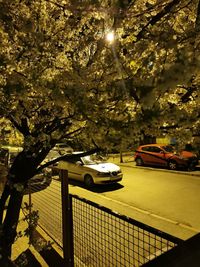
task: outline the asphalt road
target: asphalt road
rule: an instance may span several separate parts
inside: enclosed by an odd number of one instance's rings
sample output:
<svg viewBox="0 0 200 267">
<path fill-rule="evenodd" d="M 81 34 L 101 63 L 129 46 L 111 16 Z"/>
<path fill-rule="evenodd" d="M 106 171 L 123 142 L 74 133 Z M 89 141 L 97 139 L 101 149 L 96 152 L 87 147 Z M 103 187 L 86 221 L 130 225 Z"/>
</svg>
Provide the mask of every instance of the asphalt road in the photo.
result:
<svg viewBox="0 0 200 267">
<path fill-rule="evenodd" d="M 124 176 L 123 180 L 118 184 L 110 186 L 106 186 L 96 187 L 92 190 L 88 190 L 80 183 L 74 182 L 70 182 L 70 193 L 75 194 L 93 201 L 110 208 L 122 214 L 143 222 L 156 228 L 183 239 L 186 239 L 200 231 L 200 214 L 199 210 L 200 204 L 200 176 L 198 176 L 198 172 L 174 172 L 150 168 L 138 168 L 129 163 L 121 164 L 121 166 Z"/>
</svg>

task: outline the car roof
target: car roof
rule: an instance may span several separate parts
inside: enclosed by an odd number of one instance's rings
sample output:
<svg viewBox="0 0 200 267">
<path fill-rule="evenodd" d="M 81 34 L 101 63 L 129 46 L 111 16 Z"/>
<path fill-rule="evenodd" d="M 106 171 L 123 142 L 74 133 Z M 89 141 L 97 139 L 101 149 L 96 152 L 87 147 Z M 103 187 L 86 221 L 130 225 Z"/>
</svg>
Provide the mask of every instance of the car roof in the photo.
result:
<svg viewBox="0 0 200 267">
<path fill-rule="evenodd" d="M 76 152 L 72 152 L 72 154 L 80 154 L 85 152 L 83 151 L 74 151 Z"/>
<path fill-rule="evenodd" d="M 156 144 L 149 144 L 141 145 L 140 147 L 153 146 L 171 146 L 168 144 L 160 144 L 154 143 Z"/>
</svg>

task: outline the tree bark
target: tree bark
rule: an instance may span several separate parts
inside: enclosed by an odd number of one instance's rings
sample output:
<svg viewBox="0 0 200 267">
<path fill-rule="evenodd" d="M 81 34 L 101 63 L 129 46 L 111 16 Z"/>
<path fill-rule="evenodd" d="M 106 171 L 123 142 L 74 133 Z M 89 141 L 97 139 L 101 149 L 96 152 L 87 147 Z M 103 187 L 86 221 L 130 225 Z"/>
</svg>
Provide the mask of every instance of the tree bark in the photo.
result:
<svg viewBox="0 0 200 267">
<path fill-rule="evenodd" d="M 2 226 L 3 222 L 3 214 L 5 207 L 6 202 L 10 194 L 10 188 L 7 183 L 4 187 L 4 189 L 0 199 L 0 223 Z"/>
<path fill-rule="evenodd" d="M 0 266 L 11 266 L 10 263 L 11 251 L 12 245 L 14 242 L 16 235 L 16 230 L 18 223 L 23 196 L 23 193 L 18 191 L 14 188 L 10 191 L 10 197 L 6 214 L 2 224 L 1 225 L 2 228 L 0 234 L 0 256 L 1 254 L 0 261 Z M 8 191 L 9 191 L 7 187 L 5 194 L 7 196 Z M 2 210 L 4 200 L 3 200 L 1 204 L 1 208 Z"/>
<path fill-rule="evenodd" d="M 198 1 L 197 12 L 196 20 L 195 27 L 196 31 L 199 32 L 200 30 L 200 1 Z"/>
<path fill-rule="evenodd" d="M 120 151 L 120 163 L 123 163 L 123 154 L 121 150 Z"/>
</svg>

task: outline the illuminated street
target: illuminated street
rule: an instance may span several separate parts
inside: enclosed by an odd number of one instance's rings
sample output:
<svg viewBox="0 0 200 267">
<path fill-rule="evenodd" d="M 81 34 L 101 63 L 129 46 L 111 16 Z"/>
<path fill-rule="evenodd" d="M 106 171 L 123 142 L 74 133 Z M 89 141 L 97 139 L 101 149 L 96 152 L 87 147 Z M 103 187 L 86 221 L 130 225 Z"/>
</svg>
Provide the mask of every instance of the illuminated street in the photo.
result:
<svg viewBox="0 0 200 267">
<path fill-rule="evenodd" d="M 121 183 L 122 186 L 116 185 L 101 187 L 96 187 L 93 192 L 83 188 L 83 185 L 75 182 L 70 187 L 70 193 L 76 194 L 108 207 L 120 213 L 131 217 L 175 235 L 184 238 L 192 235 L 200 230 L 200 213 L 199 215 L 200 197 L 199 193 L 200 187 L 200 177 L 174 173 L 163 171 L 140 168 L 136 168 L 122 167 L 124 178 Z"/>
</svg>

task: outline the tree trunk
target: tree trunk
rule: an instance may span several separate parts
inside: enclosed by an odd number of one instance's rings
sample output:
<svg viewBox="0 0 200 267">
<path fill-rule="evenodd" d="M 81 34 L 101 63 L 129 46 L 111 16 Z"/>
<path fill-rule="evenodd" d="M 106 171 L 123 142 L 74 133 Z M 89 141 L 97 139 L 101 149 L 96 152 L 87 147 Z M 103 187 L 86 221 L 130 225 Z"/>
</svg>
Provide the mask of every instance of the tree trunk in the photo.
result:
<svg viewBox="0 0 200 267">
<path fill-rule="evenodd" d="M 34 158 L 31 153 L 26 152 L 22 151 L 15 159 L 9 171 L 2 195 L 0 199 L 0 244 L 0 266 L 13 266 L 10 259 L 11 257 L 11 250 L 17 234 L 17 228 L 23 196 L 24 191 L 27 186 L 28 180 L 36 174 L 36 169 L 39 163 L 35 164 Z M 9 198 L 8 206 L 6 212 L 5 210 L 6 200 Z M 5 211 L 5 217 L 3 215 Z"/>
<path fill-rule="evenodd" d="M 198 33 L 200 30 L 200 1 L 198 1 L 197 11 L 196 18 L 196 23 L 195 28 Z"/>
<path fill-rule="evenodd" d="M 5 184 L 3 192 L 0 199 L 0 223 L 2 226 L 3 222 L 3 215 L 5 207 L 6 202 L 10 194 L 10 187 L 6 184 Z"/>
<path fill-rule="evenodd" d="M 23 193 L 18 191 L 14 188 L 10 191 L 10 197 L 5 217 L 3 222 L 1 225 L 2 228 L 0 234 L 0 256 L 1 254 L 0 261 L 0 266 L 15 266 L 10 262 L 12 243 L 13 245 L 16 235 L 16 230 L 18 223 L 23 196 Z M 1 213 L 3 208 L 4 199 L 1 203 Z M 5 187 L 4 193 L 6 194 L 9 192 L 5 192 L 9 189 Z"/>
<path fill-rule="evenodd" d="M 18 154 L 13 163 L 9 171 L 8 176 L 7 182 L 5 185 L 4 190 L 0 199 L 0 267 L 15 266 L 10 264 L 12 264 L 10 259 L 12 246 L 14 242 L 17 233 L 16 231 L 18 223 L 22 201 L 23 199 L 23 194 L 27 187 L 28 181 L 35 175 L 38 166 L 45 157 L 49 151 L 50 147 L 49 150 L 44 150 L 42 156 L 37 150 L 38 158 L 33 157 L 34 151 L 28 152 L 23 151 Z M 82 155 L 89 155 L 99 150 L 93 149 L 88 152 L 82 153 Z M 6 201 L 9 198 L 8 206 L 6 212 L 5 217 L 4 215 Z M 70 156 L 73 157 L 73 155 Z"/>
<path fill-rule="evenodd" d="M 123 154 L 121 150 L 120 151 L 120 163 L 123 163 Z"/>
</svg>

